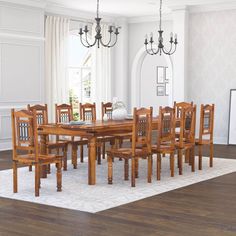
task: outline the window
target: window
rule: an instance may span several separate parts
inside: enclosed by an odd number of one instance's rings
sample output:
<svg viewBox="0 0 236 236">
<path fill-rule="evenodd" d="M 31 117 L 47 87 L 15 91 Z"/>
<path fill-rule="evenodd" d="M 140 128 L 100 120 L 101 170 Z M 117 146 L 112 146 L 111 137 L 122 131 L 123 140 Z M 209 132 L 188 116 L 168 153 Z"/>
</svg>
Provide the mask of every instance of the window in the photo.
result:
<svg viewBox="0 0 236 236">
<path fill-rule="evenodd" d="M 81 44 L 79 36 L 72 32 L 71 32 L 69 40 L 69 61 L 68 65 L 69 65 L 68 69 L 69 79 L 69 91 L 70 101 L 73 106 L 74 114 L 75 118 L 80 118 L 78 117 L 79 111 L 79 103 L 87 103 L 85 102 L 91 103 L 91 67 L 92 63 L 91 50 L 85 47 Z"/>
</svg>

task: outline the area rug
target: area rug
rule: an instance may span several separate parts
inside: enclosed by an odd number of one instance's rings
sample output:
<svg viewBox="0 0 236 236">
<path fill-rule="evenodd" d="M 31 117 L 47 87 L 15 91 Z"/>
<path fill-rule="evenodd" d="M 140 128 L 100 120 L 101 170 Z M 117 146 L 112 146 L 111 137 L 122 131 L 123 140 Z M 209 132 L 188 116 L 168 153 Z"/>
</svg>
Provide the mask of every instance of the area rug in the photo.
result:
<svg viewBox="0 0 236 236">
<path fill-rule="evenodd" d="M 94 186 L 87 185 L 87 175 L 88 171 L 86 158 L 84 163 L 79 163 L 78 169 L 74 170 L 69 162 L 68 165 L 68 171 L 63 171 L 63 185 L 62 192 L 56 192 L 56 181 L 55 168 L 52 168 L 52 172 L 47 179 L 42 179 L 41 184 L 40 197 L 34 197 L 34 172 L 29 172 L 27 168 L 18 168 L 18 193 L 14 194 L 12 191 L 12 170 L 8 170 L 0 171 L 0 196 L 7 198 L 20 200 L 37 203 L 87 212 L 94 213 L 149 197 L 203 181 L 234 172 L 236 172 L 236 160 L 217 158 L 214 159 L 214 167 L 209 169 L 208 164 L 209 158 L 203 158 L 203 171 L 196 170 L 193 174 L 189 165 L 184 163 L 183 176 L 178 176 L 178 169 L 175 170 L 175 177 L 171 178 L 169 168 L 169 157 L 163 159 L 162 168 L 161 181 L 156 181 L 156 161 L 154 157 L 154 167 L 152 183 L 147 183 L 147 160 L 141 160 L 139 167 L 139 177 L 136 181 L 136 187 L 132 188 L 129 181 L 124 181 L 123 162 L 118 160 L 114 161 L 114 174 L 113 185 L 107 185 L 107 162 L 102 159 L 102 165 L 97 165 L 97 184 Z"/>
</svg>

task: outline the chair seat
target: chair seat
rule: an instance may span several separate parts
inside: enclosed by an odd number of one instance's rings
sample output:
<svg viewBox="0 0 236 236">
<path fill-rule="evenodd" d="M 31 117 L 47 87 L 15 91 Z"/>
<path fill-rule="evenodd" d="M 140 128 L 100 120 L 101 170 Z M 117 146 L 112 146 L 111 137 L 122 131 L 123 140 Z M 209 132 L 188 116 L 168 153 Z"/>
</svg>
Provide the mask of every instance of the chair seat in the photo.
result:
<svg viewBox="0 0 236 236">
<path fill-rule="evenodd" d="M 206 140 L 205 138 L 205 140 L 203 139 L 200 141 L 199 139 L 195 139 L 195 144 L 198 145 L 207 145 L 211 144 L 211 141 L 210 140 Z"/>
<path fill-rule="evenodd" d="M 109 155 L 113 157 L 126 158 L 131 158 L 132 156 L 132 149 L 130 148 L 119 148 L 117 149 L 112 149 L 107 151 L 107 155 Z M 146 157 L 151 154 L 145 149 L 135 149 L 135 156 L 138 157 Z"/>
<path fill-rule="evenodd" d="M 163 144 L 162 146 L 161 144 L 159 148 L 157 148 L 157 145 L 152 145 L 152 153 L 173 153 L 175 151 L 175 147 L 172 146 L 167 144 Z"/>
<path fill-rule="evenodd" d="M 49 142 L 47 143 L 47 147 L 52 149 L 57 148 L 64 148 L 68 145 L 68 141 L 57 141 L 55 142 Z"/>
<path fill-rule="evenodd" d="M 116 138 L 127 139 L 131 139 L 132 137 L 132 133 L 123 133 L 119 134 L 116 134 L 115 136 Z"/>
<path fill-rule="evenodd" d="M 175 142 L 175 147 L 178 148 L 188 149 L 194 147 L 195 143 L 185 142 L 183 142 L 183 146 L 181 148 L 180 146 L 180 142 L 176 141 L 178 142 Z"/>
<path fill-rule="evenodd" d="M 63 157 L 53 154 L 49 154 L 47 155 L 39 155 L 39 164 L 58 163 L 61 162 L 62 158 Z M 33 154 L 27 154 L 23 155 L 18 155 L 17 161 L 20 163 L 25 164 L 35 164 L 35 155 Z"/>
</svg>

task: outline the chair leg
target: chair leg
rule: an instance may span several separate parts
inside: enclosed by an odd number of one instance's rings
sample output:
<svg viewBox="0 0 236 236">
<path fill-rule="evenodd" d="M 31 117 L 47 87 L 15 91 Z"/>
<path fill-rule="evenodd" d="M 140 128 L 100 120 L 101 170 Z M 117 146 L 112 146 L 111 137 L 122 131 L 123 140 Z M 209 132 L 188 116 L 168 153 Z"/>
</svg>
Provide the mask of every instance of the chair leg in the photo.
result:
<svg viewBox="0 0 236 236">
<path fill-rule="evenodd" d="M 213 157 L 214 149 L 214 145 L 212 144 L 210 144 L 210 167 L 213 167 Z"/>
<path fill-rule="evenodd" d="M 49 163 L 46 167 L 47 174 L 51 174 L 51 170 L 50 165 Z M 47 149 L 47 153 L 50 154 L 51 154 L 51 149 Z"/>
<path fill-rule="evenodd" d="M 148 183 L 151 183 L 152 181 L 152 155 L 149 155 L 148 158 Z"/>
<path fill-rule="evenodd" d="M 14 160 L 13 162 L 13 192 L 16 193 L 18 192 L 18 185 L 17 170 L 17 164 Z"/>
<path fill-rule="evenodd" d="M 62 170 L 61 172 L 62 166 L 62 162 L 60 162 L 56 164 L 57 172 L 57 178 L 56 176 L 57 180 L 57 191 L 60 192 L 62 191 Z"/>
<path fill-rule="evenodd" d="M 161 176 L 161 154 L 159 153 L 157 153 L 157 180 L 160 180 Z"/>
<path fill-rule="evenodd" d="M 101 146 L 99 145 L 101 145 L 99 142 L 97 149 L 97 164 L 100 165 L 101 165 Z"/>
<path fill-rule="evenodd" d="M 124 161 L 124 180 L 127 180 L 125 181 L 129 180 L 129 161 L 130 160 L 126 159 Z"/>
<path fill-rule="evenodd" d="M 32 165 L 29 166 L 29 171 L 32 172 Z"/>
<path fill-rule="evenodd" d="M 195 151 L 193 146 L 191 149 L 191 153 L 190 151 L 191 155 L 191 166 L 192 172 L 195 172 Z"/>
<path fill-rule="evenodd" d="M 112 184 L 113 180 L 113 159 L 109 154 L 108 159 L 108 184 Z"/>
<path fill-rule="evenodd" d="M 67 171 L 67 149 L 65 146 L 63 149 L 63 170 L 66 171 Z"/>
<path fill-rule="evenodd" d="M 190 163 L 188 164 L 192 163 L 190 161 L 190 152 L 188 148 L 185 152 L 185 163 Z"/>
<path fill-rule="evenodd" d="M 197 169 L 202 170 L 202 145 L 198 145 L 198 150 L 199 154 L 198 163 L 199 168 Z"/>
<path fill-rule="evenodd" d="M 72 162 L 74 169 L 77 169 L 77 154 L 78 146 L 73 144 L 72 145 Z"/>
<path fill-rule="evenodd" d="M 119 148 L 122 148 L 123 143 L 123 139 L 119 139 Z M 122 158 L 119 158 L 119 161 L 122 161 Z"/>
<path fill-rule="evenodd" d="M 179 175 L 182 175 L 182 167 L 183 163 L 182 162 L 183 151 L 184 150 L 180 149 L 178 151 L 178 160 L 179 166 L 178 164 L 179 170 Z"/>
<path fill-rule="evenodd" d="M 132 157 L 131 160 L 132 160 L 131 163 L 132 164 L 131 169 L 131 186 L 134 187 L 135 187 L 135 171 L 136 167 L 135 169 L 135 164 L 136 160 L 135 162 L 135 157 Z"/>
<path fill-rule="evenodd" d="M 102 148 L 102 158 L 105 159 L 106 145 L 105 141 L 104 143 L 103 141 Z"/>
<path fill-rule="evenodd" d="M 84 161 L 84 152 L 83 145 L 80 145 L 80 162 L 83 163 Z"/>
<path fill-rule="evenodd" d="M 171 153 L 170 158 L 170 165 L 171 173 L 171 177 L 174 177 L 174 153 Z"/>
<path fill-rule="evenodd" d="M 135 178 L 138 178 L 139 174 L 139 160 L 137 157 L 135 160 Z"/>
<path fill-rule="evenodd" d="M 36 164 L 35 167 L 35 195 L 36 197 L 39 196 L 39 189 L 40 175 L 40 168 L 39 164 Z"/>
</svg>

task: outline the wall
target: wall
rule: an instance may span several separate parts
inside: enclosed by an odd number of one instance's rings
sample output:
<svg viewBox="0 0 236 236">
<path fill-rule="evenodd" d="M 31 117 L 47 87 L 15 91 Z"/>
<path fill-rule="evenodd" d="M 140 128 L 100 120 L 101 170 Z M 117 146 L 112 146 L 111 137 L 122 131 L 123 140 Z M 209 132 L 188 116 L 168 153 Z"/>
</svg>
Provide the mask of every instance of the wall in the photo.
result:
<svg viewBox="0 0 236 236">
<path fill-rule="evenodd" d="M 167 67 L 167 63 L 164 57 L 165 56 L 154 55 L 156 56 L 149 56 L 147 55 L 143 61 L 143 65 L 141 71 L 141 92 L 140 97 L 141 101 L 140 105 L 143 107 L 147 107 L 152 106 L 154 110 L 154 115 L 157 115 L 158 110 L 159 106 L 167 106 L 169 102 L 168 97 L 169 96 L 157 96 L 157 66 L 162 66 Z"/>
<path fill-rule="evenodd" d="M 43 60 L 44 56 L 44 12 L 41 8 L 30 7 L 14 4 L 1 2 L 0 5 L 0 82 L 0 150 L 11 148 L 11 129 L 10 108 L 20 108 L 24 107 L 29 103 L 40 103 L 44 102 Z"/>
<path fill-rule="evenodd" d="M 229 96 L 231 88 L 236 88 L 236 49 L 235 45 L 236 41 L 236 33 L 235 29 L 236 15 L 236 10 L 229 10 L 227 11 L 222 11 L 202 13 L 191 14 L 189 20 L 189 64 L 187 90 L 187 94 L 188 100 L 196 102 L 198 106 L 202 103 L 215 103 L 215 143 L 227 143 L 229 106 Z"/>
<path fill-rule="evenodd" d="M 154 22 L 133 23 L 129 24 L 129 48 L 128 52 L 129 56 L 129 79 L 128 83 L 129 99 L 128 106 L 130 111 L 131 109 L 131 88 L 132 90 L 131 83 L 131 76 L 132 68 L 135 56 L 144 45 L 145 34 L 149 34 L 148 35 L 153 31 L 155 42 L 157 38 L 158 25 L 156 21 Z M 156 67 L 158 64 L 160 62 L 160 64 L 167 63 L 164 59 L 160 61 L 158 62 L 157 56 L 147 56 L 144 60 L 144 68 L 141 73 L 143 77 L 148 76 L 149 78 L 153 78 L 155 69 L 154 66 Z M 170 21 L 164 21 L 163 23 L 164 35 L 165 44 L 168 45 L 166 41 L 168 41 L 170 36 L 169 37 L 171 30 L 172 32 L 172 22 Z M 149 96 L 149 92 L 146 87 L 145 91 L 142 88 L 142 96 L 145 96 L 145 92 L 147 96 Z M 156 84 L 155 78 L 152 83 L 154 87 Z M 149 70 L 151 74 L 147 75 L 148 71 Z"/>
</svg>

